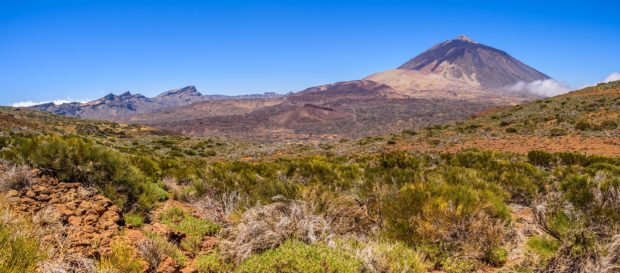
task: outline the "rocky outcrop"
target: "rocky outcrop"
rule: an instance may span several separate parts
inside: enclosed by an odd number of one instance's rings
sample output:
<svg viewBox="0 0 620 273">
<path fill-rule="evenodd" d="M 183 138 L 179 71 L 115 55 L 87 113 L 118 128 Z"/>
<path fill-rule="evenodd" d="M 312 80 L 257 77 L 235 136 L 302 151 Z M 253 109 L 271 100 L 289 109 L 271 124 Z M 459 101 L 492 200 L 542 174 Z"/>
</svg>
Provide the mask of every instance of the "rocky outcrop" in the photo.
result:
<svg viewBox="0 0 620 273">
<path fill-rule="evenodd" d="M 95 189 L 85 187 L 78 183 L 69 183 L 59 182 L 55 179 L 47 177 L 36 177 L 31 186 L 20 190 L 9 190 L 6 194 L 6 199 L 11 207 L 20 212 L 36 215 L 36 219 L 43 221 L 50 225 L 57 225 L 55 229 L 50 229 L 51 233 L 44 236 L 42 241 L 55 242 L 49 245 L 62 245 L 62 250 L 67 254 L 77 254 L 89 257 L 96 257 L 108 252 L 111 241 L 117 236 L 122 220 L 121 210 L 107 198 L 96 193 Z M 63 244 L 53 244 L 60 240 Z"/>
</svg>

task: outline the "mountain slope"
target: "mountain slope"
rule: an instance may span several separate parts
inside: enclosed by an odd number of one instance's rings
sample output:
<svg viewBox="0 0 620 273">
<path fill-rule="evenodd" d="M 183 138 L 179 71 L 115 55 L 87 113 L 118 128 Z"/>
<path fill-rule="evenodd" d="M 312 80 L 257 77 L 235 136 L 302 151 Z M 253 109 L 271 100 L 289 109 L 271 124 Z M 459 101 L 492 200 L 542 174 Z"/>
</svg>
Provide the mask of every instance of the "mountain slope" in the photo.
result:
<svg viewBox="0 0 620 273">
<path fill-rule="evenodd" d="M 398 67 L 398 69 L 411 70 L 437 74 L 443 74 L 448 78 L 468 78 L 477 82 L 482 86 L 488 88 L 500 88 L 520 82 L 527 82 L 550 79 L 548 76 L 526 65 L 503 51 L 475 42 L 464 36 L 461 36 L 456 39 L 447 41 L 435 46 Z"/>
<path fill-rule="evenodd" d="M 496 93 L 507 93 L 506 88 L 520 82 L 528 82 L 551 79 L 548 76 L 523 63 L 503 51 L 475 42 L 464 36 L 455 39 L 446 41 L 434 46 L 395 69 L 371 75 L 367 79 L 386 84 L 403 91 L 420 90 L 490 90 Z M 512 94 L 517 96 L 528 97 L 527 94 Z"/>
<path fill-rule="evenodd" d="M 542 150 L 552 152 L 577 151 L 582 153 L 612 156 L 620 156 L 620 80 L 586 88 L 562 95 L 535 101 L 515 106 L 505 106 L 485 111 L 464 122 L 459 122 L 442 127 L 429 127 L 412 136 L 404 136 L 397 149 L 435 150 L 453 152 L 470 148 L 486 150 L 526 153 L 532 150 Z"/>
</svg>

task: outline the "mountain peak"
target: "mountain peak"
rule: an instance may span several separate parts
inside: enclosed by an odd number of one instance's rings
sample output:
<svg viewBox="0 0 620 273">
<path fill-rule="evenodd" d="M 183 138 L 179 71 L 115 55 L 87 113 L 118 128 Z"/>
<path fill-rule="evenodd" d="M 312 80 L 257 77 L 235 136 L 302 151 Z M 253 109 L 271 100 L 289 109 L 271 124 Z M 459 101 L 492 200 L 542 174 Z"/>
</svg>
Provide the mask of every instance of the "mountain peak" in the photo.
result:
<svg viewBox="0 0 620 273">
<path fill-rule="evenodd" d="M 519 82 L 529 82 L 549 79 L 548 76 L 521 62 L 505 52 L 483 44 L 475 42 L 462 34 L 455 39 L 434 46 L 421 54 L 401 65 L 398 69 L 417 71 L 423 74 L 434 74 L 452 80 L 465 81 L 484 88 L 495 89 L 501 89 Z"/>
<path fill-rule="evenodd" d="M 478 43 L 476 42 L 470 38 L 464 35 L 459 35 L 455 40 L 463 41 L 473 43 Z"/>
<path fill-rule="evenodd" d="M 176 89 L 175 89 L 164 92 L 157 96 L 157 98 L 169 97 L 174 96 L 202 96 L 202 94 L 198 92 L 195 86 L 191 85 L 182 88 Z"/>
</svg>

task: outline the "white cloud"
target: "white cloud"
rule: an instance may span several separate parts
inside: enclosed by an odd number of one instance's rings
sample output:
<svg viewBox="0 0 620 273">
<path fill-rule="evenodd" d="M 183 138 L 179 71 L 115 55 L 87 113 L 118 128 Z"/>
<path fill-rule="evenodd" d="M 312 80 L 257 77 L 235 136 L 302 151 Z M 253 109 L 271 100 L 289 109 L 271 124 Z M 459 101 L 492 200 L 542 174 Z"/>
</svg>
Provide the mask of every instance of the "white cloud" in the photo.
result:
<svg viewBox="0 0 620 273">
<path fill-rule="evenodd" d="M 620 80 L 620 73 L 616 72 L 614 72 L 607 76 L 607 77 L 604 81 L 604 83 L 615 81 L 616 81 Z"/>
<path fill-rule="evenodd" d="M 75 100 L 68 98 L 64 99 L 58 99 L 51 101 L 42 101 L 38 102 L 30 101 L 22 101 L 11 104 L 11 106 L 16 107 L 28 107 L 41 104 L 49 103 L 51 102 L 55 104 L 55 105 L 59 105 L 64 103 L 77 102 L 84 103 L 90 101 L 88 100 Z"/>
<path fill-rule="evenodd" d="M 547 97 L 554 96 L 561 94 L 566 93 L 571 90 L 570 87 L 565 84 L 551 79 L 545 80 L 540 80 L 529 82 L 519 82 L 511 86 L 507 87 L 508 90 L 513 92 L 530 93 Z"/>
</svg>

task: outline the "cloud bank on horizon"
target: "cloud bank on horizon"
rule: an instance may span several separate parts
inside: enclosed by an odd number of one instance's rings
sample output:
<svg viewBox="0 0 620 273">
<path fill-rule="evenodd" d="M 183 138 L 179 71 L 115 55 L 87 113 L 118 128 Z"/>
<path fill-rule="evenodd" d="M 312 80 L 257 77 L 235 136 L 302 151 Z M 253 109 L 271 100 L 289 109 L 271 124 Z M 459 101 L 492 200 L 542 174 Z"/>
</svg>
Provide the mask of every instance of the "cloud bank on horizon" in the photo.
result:
<svg viewBox="0 0 620 273">
<path fill-rule="evenodd" d="M 41 101 L 37 102 L 33 101 L 24 101 L 16 102 L 11 104 L 12 107 L 28 107 L 36 105 L 49 103 L 53 103 L 56 105 L 58 105 L 66 103 L 76 102 L 85 103 L 91 101 L 89 100 L 74 100 L 70 98 L 66 98 L 64 99 L 57 99 L 49 101 Z"/>
<path fill-rule="evenodd" d="M 530 93 L 547 97 L 563 94 L 576 89 L 568 85 L 568 84 L 551 79 L 545 80 L 539 80 L 531 82 L 519 82 L 511 86 L 506 87 L 508 90 L 514 92 L 519 92 Z M 603 81 L 591 84 L 584 85 L 582 88 L 593 86 L 600 83 L 606 83 L 620 80 L 620 72 L 611 72 Z"/>
<path fill-rule="evenodd" d="M 572 89 L 567 85 L 558 81 L 551 79 L 546 80 L 538 80 L 531 82 L 519 82 L 513 85 L 508 87 L 508 90 L 515 92 L 522 93 L 530 93 L 542 96 L 549 97 L 554 96 L 565 93 Z"/>
<path fill-rule="evenodd" d="M 604 82 L 607 83 L 607 82 L 616 81 L 620 80 L 620 73 L 618 72 L 614 72 L 612 73 L 606 78 Z"/>
</svg>

